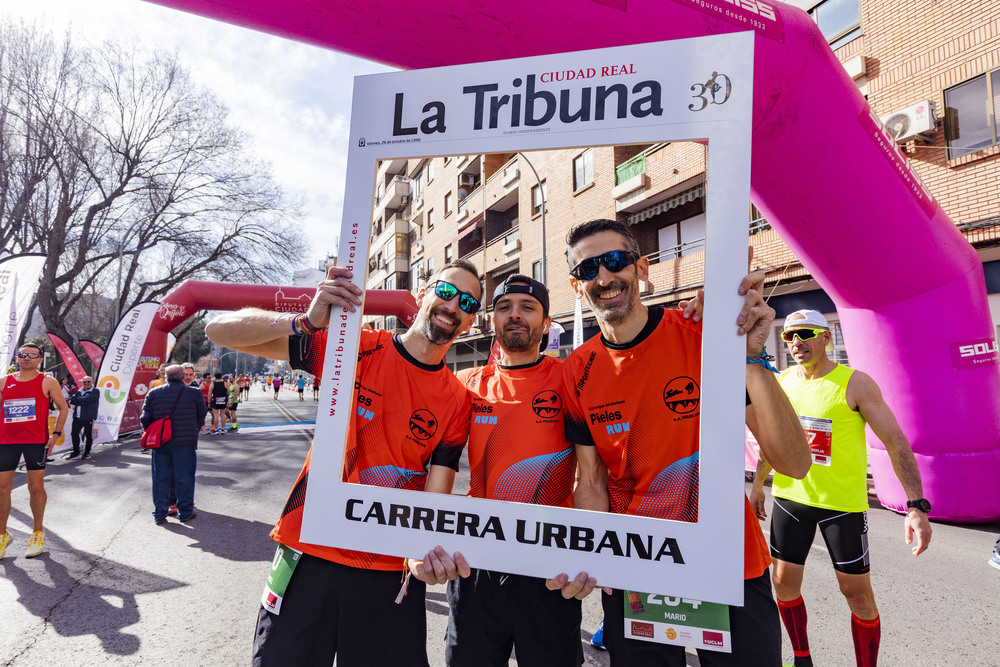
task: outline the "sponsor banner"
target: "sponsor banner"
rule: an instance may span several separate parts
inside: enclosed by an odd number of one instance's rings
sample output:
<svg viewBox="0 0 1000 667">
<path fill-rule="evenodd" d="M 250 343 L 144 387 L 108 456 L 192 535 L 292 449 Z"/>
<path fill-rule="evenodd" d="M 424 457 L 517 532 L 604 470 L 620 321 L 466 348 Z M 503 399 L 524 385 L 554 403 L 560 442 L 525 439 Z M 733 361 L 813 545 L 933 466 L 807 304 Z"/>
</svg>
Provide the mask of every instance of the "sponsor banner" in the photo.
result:
<svg viewBox="0 0 1000 667">
<path fill-rule="evenodd" d="M 104 349 L 99 346 L 98 344 L 88 340 L 80 340 L 79 342 L 81 346 L 92 361 L 95 368 L 99 368 L 102 362 L 104 354 Z"/>
<path fill-rule="evenodd" d="M 582 303 L 582 298 L 576 298 L 575 303 L 574 315 L 573 346 L 574 350 L 580 347 L 584 341 L 583 335 L 584 335 Z"/>
<path fill-rule="evenodd" d="M 550 356 L 560 357 L 560 337 L 566 331 L 558 322 L 552 322 L 550 328 L 548 335 L 548 343 L 546 348 L 543 353 Z"/>
<path fill-rule="evenodd" d="M 740 452 L 730 445 L 744 434 L 744 349 L 730 327 L 743 302 L 733 290 L 745 273 L 748 232 L 739 214 L 749 206 L 749 186 L 754 32 L 741 33 L 359 77 L 355 79 L 344 208 L 338 259 L 353 272 L 352 281 L 363 291 L 367 276 L 373 193 L 379 160 L 470 155 L 693 140 L 707 144 L 705 290 L 716 295 L 704 307 L 703 347 L 713 352 L 703 357 L 702 378 L 680 378 L 665 399 L 682 418 L 701 404 L 698 523 L 499 501 L 342 482 L 346 434 L 358 406 L 353 401 L 361 312 L 332 309 L 301 535 L 303 542 L 403 557 L 420 557 L 439 544 L 449 552 L 460 551 L 473 566 L 538 577 L 587 572 L 605 587 L 665 590 L 688 598 L 740 605 L 743 601 L 743 548 L 719 548 L 743 535 L 744 482 Z M 308 299 L 287 291 L 275 297 L 275 308 L 301 310 Z"/>
<path fill-rule="evenodd" d="M 10 367 L 15 355 L 23 326 L 29 314 L 46 256 L 42 254 L 21 254 L 8 256 L 0 261 L 0 365 L 0 371 L 5 372 Z"/>
<path fill-rule="evenodd" d="M 949 344 L 952 362 L 955 370 L 965 370 L 989 366 L 994 366 L 998 364 L 998 346 L 995 338 L 983 338 L 960 343 L 953 343 Z"/>
<path fill-rule="evenodd" d="M 729 611 L 728 606 L 686 598 L 636 592 L 625 590 L 624 595 L 624 628 L 626 637 L 651 642 L 669 644 L 728 653 L 732 652 Z"/>
<path fill-rule="evenodd" d="M 674 0 L 677 4 L 693 7 L 706 14 L 726 21 L 731 24 L 747 29 L 752 29 L 758 34 L 780 43 L 784 43 L 783 19 L 774 9 L 776 3 L 772 1 L 766 2 L 762 0 Z"/>
<path fill-rule="evenodd" d="M 134 374 L 142 360 L 141 353 L 159 304 L 155 302 L 141 302 L 123 315 L 110 340 L 95 383 L 100 392 L 99 412 L 94 424 L 96 431 L 95 444 L 115 441 L 122 427 Z M 129 426 L 135 428 L 135 407 L 129 411 Z"/>
<path fill-rule="evenodd" d="M 66 366 L 68 371 L 73 378 L 77 386 L 81 386 L 86 373 L 81 363 L 69 345 L 59 336 L 48 332 L 48 336 Z"/>
<path fill-rule="evenodd" d="M 903 184 L 928 217 L 932 217 L 937 207 L 937 203 L 919 177 L 911 168 L 909 162 L 899 147 L 897 143 L 888 132 L 881 120 L 870 107 L 866 105 L 859 115 L 858 120 L 867 135 L 872 137 L 884 156 L 901 180 Z"/>
</svg>

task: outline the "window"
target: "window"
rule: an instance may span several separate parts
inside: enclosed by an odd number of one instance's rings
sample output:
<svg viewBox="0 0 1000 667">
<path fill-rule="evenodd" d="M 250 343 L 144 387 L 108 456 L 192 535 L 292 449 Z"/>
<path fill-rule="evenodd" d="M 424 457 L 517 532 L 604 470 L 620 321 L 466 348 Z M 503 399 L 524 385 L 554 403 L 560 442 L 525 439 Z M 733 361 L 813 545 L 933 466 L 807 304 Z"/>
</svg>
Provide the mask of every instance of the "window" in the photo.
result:
<svg viewBox="0 0 1000 667">
<path fill-rule="evenodd" d="M 428 279 L 433 275 L 434 271 L 434 266 L 433 257 L 429 257 L 427 260 L 427 268 L 426 275 Z"/>
<path fill-rule="evenodd" d="M 540 281 L 542 280 L 541 269 L 542 262 L 539 260 L 532 263 L 532 278 Z"/>
<path fill-rule="evenodd" d="M 409 254 L 409 234 L 401 232 L 395 234 L 395 253 L 396 257 L 406 258 Z"/>
<path fill-rule="evenodd" d="M 944 91 L 944 97 L 946 110 L 945 129 L 949 160 L 1000 143 L 1000 68 L 969 80 Z"/>
<path fill-rule="evenodd" d="M 424 171 L 426 183 L 432 182 L 434 178 L 433 159 L 428 160 L 428 161 Z"/>
<path fill-rule="evenodd" d="M 433 213 L 434 213 L 433 209 L 429 209 L 426 214 L 427 228 L 429 230 L 433 229 Z"/>
<path fill-rule="evenodd" d="M 857 37 L 861 34 L 859 0 L 824 0 L 809 11 L 822 33 L 830 43 L 831 49 L 836 49 Z"/>
<path fill-rule="evenodd" d="M 424 182 L 423 177 L 423 170 L 419 170 L 411 179 L 411 185 L 414 201 L 421 200 L 423 197 L 423 186 Z"/>
<path fill-rule="evenodd" d="M 396 273 L 392 273 L 385 279 L 385 285 L 384 289 L 388 290 L 392 290 L 396 289 Z"/>
<path fill-rule="evenodd" d="M 544 200 L 544 191 L 545 181 L 542 181 L 541 184 L 533 186 L 531 189 L 532 207 L 532 217 L 541 213 Z M 547 212 L 547 204 L 545 208 Z"/>
<path fill-rule="evenodd" d="M 419 260 L 410 264 L 410 284 L 413 289 L 419 286 L 423 273 L 421 263 Z"/>
<path fill-rule="evenodd" d="M 574 170 L 573 187 L 574 191 L 579 190 L 593 181 L 593 154 L 592 149 L 588 149 L 583 153 L 574 159 L 573 164 Z"/>
<path fill-rule="evenodd" d="M 450 244 L 445 247 L 445 262 L 448 263 L 452 261 L 453 255 L 453 246 Z"/>
<path fill-rule="evenodd" d="M 445 193 L 444 198 L 444 216 L 448 216 L 453 212 L 452 203 L 452 194 L 450 191 Z"/>
</svg>

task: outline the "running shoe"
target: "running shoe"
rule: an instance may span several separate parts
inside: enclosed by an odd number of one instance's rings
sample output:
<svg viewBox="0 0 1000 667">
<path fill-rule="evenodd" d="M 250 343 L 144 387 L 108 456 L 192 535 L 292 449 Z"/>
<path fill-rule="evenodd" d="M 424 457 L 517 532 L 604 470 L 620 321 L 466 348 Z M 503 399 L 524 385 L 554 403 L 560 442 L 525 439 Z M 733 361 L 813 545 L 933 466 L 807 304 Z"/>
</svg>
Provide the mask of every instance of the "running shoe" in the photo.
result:
<svg viewBox="0 0 1000 667">
<path fill-rule="evenodd" d="M 989 565 L 997 569 L 1000 569 L 1000 554 L 994 551 L 991 558 L 988 562 Z"/>
<path fill-rule="evenodd" d="M 89 455 L 85 455 L 80 458 L 83 460 L 90 460 L 91 458 L 91 456 Z"/>
<path fill-rule="evenodd" d="M 29 539 L 26 552 L 26 557 L 31 558 L 36 557 L 42 554 L 44 550 L 44 540 L 45 536 L 43 531 L 34 531 Z"/>
<path fill-rule="evenodd" d="M 7 547 L 12 539 L 9 533 L 4 533 L 2 537 L 0 537 L 0 559 L 2 559 L 5 555 Z"/>
<path fill-rule="evenodd" d="M 80 454 L 70 454 L 63 458 L 66 460 L 72 461 L 80 458 Z"/>
<path fill-rule="evenodd" d="M 169 516 L 176 516 L 178 512 L 178 510 L 176 504 L 174 504 L 169 506 L 167 514 Z"/>
<path fill-rule="evenodd" d="M 596 648 L 602 650 L 606 650 L 603 641 L 603 618 L 599 624 L 597 631 L 592 635 L 591 644 Z"/>
<path fill-rule="evenodd" d="M 192 509 L 191 513 L 184 517 L 179 517 L 179 521 L 186 523 L 196 518 L 198 513 Z"/>
</svg>

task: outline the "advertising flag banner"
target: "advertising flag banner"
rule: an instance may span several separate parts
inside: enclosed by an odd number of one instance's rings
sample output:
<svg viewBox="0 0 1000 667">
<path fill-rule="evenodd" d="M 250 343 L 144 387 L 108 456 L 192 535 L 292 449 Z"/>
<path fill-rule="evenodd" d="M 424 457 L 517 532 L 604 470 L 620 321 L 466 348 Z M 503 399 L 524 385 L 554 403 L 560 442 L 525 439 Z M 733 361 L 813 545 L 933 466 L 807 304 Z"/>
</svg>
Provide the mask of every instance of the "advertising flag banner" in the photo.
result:
<svg viewBox="0 0 1000 667">
<path fill-rule="evenodd" d="M 87 374 L 78 358 L 70 346 L 58 334 L 48 333 L 48 336 L 66 366 L 67 370 L 73 378 L 77 386 L 81 386 L 83 379 Z"/>
<path fill-rule="evenodd" d="M 576 349 L 582 345 L 584 341 L 583 334 L 583 322 L 582 299 L 578 298 L 575 299 L 573 341 L 573 349 Z"/>
<path fill-rule="evenodd" d="M 4 372 L 9 367 L 14 358 L 22 329 L 30 311 L 32 302 L 38 286 L 38 281 L 46 258 L 45 254 L 31 253 L 29 254 L 9 255 L 0 261 L 0 334 L 0 367 Z"/>
<path fill-rule="evenodd" d="M 142 302 L 132 308 L 121 318 L 110 341 L 99 371 L 96 385 L 100 392 L 99 412 L 94 424 L 96 434 L 94 440 L 95 444 L 116 441 L 121 427 L 135 371 L 140 362 L 140 356 L 154 317 L 159 306 L 158 302 Z"/>
<path fill-rule="evenodd" d="M 98 345 L 98 344 L 88 340 L 79 340 L 81 346 L 92 361 L 95 368 L 99 368 L 102 362 L 105 350 Z"/>
<path fill-rule="evenodd" d="M 386 210 L 379 190 L 389 162 L 455 160 L 484 155 L 504 161 L 523 151 L 576 151 L 595 146 L 646 146 L 666 142 L 698 142 L 705 155 L 705 289 L 714 296 L 705 304 L 703 331 L 700 383 L 686 378 L 662 378 L 701 387 L 697 402 L 699 461 L 696 521 L 671 520 L 419 491 L 343 481 L 347 435 L 359 407 L 354 400 L 362 310 L 331 309 L 318 414 L 300 535 L 302 542 L 415 559 L 439 544 L 448 552 L 460 551 L 474 567 L 545 578 L 586 571 L 605 587 L 672 592 L 673 596 L 728 604 L 743 605 L 744 479 L 742 453 L 731 445 L 744 435 L 745 342 L 732 329 L 733 316 L 743 305 L 735 289 L 746 268 L 752 122 L 754 34 L 740 33 L 358 77 L 355 81 L 345 194 L 338 257 L 353 274 L 352 280 L 363 292 L 368 277 L 372 220 Z M 617 434 L 629 432 L 629 423 L 614 420 L 615 405 L 590 416 Z M 400 447 L 421 447 L 412 430 L 399 433 Z M 464 174 L 475 185 L 479 172 Z"/>
</svg>

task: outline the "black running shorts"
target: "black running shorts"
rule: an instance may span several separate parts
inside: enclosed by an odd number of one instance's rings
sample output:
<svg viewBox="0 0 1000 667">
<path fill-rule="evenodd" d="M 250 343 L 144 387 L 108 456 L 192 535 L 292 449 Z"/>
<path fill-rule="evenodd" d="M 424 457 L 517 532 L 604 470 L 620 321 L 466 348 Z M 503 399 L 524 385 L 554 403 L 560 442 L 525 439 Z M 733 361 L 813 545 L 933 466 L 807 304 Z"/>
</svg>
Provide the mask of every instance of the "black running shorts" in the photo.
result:
<svg viewBox="0 0 1000 667">
<path fill-rule="evenodd" d="M 772 595 L 769 570 L 759 577 L 744 581 L 744 607 L 730 607 L 730 628 L 733 651 L 729 654 L 701 649 L 697 651 L 702 667 L 776 667 L 781 665 L 781 627 L 777 606 Z M 669 667 L 683 667 L 687 664 L 684 647 L 632 639 L 624 637 L 624 592 L 616 589 L 609 595 L 602 593 L 602 603 L 605 614 L 604 629 L 604 642 L 610 657 L 611 667 L 626 667 L 650 665 Z"/>
<path fill-rule="evenodd" d="M 870 571 L 870 564 L 867 531 L 867 512 L 847 512 L 814 507 L 787 499 L 775 498 L 770 529 L 770 548 L 772 557 L 790 563 L 804 565 L 815 536 L 816 528 L 820 529 L 835 570 L 848 574 L 864 574 Z"/>
<path fill-rule="evenodd" d="M 470 577 L 448 582 L 447 595 L 450 609 L 446 643 L 446 664 L 450 667 L 507 667 L 513 647 L 519 667 L 578 667 L 583 661 L 580 631 L 582 614 L 581 600 L 565 599 L 559 591 L 547 590 L 544 579 L 474 569 Z"/>
<path fill-rule="evenodd" d="M 411 667 L 427 667 L 426 642 L 425 584 L 411 576 L 407 594 L 400 605 L 394 602 L 401 585 L 401 571 L 380 571 L 355 568 L 303 554 L 292 575 L 283 599 L 280 615 L 274 615 L 260 606 L 253 646 L 252 666 L 259 667 L 297 665 L 332 665 L 336 656 L 337 667 L 370 667 L 374 666 Z"/>
<path fill-rule="evenodd" d="M 23 456 L 27 470 L 44 470 L 46 466 L 46 450 L 47 443 L 43 444 L 12 444 L 0 445 L 0 472 L 15 471 Z"/>
</svg>

